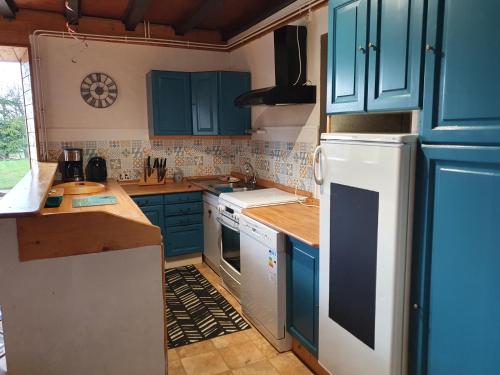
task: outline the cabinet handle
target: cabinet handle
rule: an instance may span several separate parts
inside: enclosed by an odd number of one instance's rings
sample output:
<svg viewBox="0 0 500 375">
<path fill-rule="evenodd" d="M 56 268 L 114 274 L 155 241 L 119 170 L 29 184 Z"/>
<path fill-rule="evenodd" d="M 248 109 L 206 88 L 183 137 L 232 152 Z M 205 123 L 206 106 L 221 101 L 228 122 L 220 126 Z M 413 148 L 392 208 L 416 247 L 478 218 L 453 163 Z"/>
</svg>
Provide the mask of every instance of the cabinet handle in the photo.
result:
<svg viewBox="0 0 500 375">
<path fill-rule="evenodd" d="M 366 49 L 362 46 L 360 45 L 358 48 L 359 51 L 364 54 L 366 53 Z"/>
<path fill-rule="evenodd" d="M 425 48 L 426 52 L 435 52 L 435 48 L 430 44 L 426 44 Z"/>
<path fill-rule="evenodd" d="M 420 308 L 420 306 L 416 303 L 412 305 L 413 309 L 413 310 L 418 311 Z"/>
<path fill-rule="evenodd" d="M 212 210 L 210 208 L 208 211 L 208 215 L 210 218 L 212 214 Z"/>
<path fill-rule="evenodd" d="M 374 51 L 377 50 L 377 49 L 376 45 L 370 42 L 368 44 L 368 48 L 372 48 Z"/>
</svg>

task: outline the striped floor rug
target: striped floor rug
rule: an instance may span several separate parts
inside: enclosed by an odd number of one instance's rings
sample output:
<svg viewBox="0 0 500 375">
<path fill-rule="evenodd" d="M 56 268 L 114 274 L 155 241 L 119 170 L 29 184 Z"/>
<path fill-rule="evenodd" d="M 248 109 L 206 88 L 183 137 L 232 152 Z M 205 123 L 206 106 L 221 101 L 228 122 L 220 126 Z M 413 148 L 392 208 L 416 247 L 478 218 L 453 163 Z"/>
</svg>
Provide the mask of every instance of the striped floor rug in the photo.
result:
<svg viewBox="0 0 500 375">
<path fill-rule="evenodd" d="M 251 327 L 244 319 L 200 272 L 193 265 L 165 270 L 166 281 L 167 327 L 168 339 L 167 348 L 174 348 L 235 332 L 244 330 Z"/>
</svg>

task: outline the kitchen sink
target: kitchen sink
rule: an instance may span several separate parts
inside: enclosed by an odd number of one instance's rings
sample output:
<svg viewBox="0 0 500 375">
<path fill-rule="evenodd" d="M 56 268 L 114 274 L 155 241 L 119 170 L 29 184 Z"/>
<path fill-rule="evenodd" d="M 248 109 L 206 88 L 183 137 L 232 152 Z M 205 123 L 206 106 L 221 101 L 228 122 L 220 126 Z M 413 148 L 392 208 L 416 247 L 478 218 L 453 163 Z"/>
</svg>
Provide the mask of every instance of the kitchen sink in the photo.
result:
<svg viewBox="0 0 500 375">
<path fill-rule="evenodd" d="M 234 192 L 238 192 L 251 190 L 262 189 L 259 185 L 252 188 L 248 186 L 243 182 L 229 183 L 225 183 L 218 180 L 207 180 L 205 181 L 197 181 L 196 184 L 213 193 L 218 195 L 221 193 Z"/>
</svg>

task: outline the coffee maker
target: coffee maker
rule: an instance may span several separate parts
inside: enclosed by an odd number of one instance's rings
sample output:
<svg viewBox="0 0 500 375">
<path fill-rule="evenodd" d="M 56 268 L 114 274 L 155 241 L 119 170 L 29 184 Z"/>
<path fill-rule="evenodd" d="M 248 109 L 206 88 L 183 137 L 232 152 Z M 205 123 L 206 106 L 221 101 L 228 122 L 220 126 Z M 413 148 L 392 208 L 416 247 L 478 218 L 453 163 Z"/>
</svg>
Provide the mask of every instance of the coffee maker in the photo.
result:
<svg viewBox="0 0 500 375">
<path fill-rule="evenodd" d="M 74 148 L 67 148 L 63 150 L 63 160 L 61 164 L 61 172 L 63 181 L 67 182 L 74 181 L 80 181 L 84 180 L 83 162 L 82 157 L 83 154 L 82 149 Z"/>
</svg>

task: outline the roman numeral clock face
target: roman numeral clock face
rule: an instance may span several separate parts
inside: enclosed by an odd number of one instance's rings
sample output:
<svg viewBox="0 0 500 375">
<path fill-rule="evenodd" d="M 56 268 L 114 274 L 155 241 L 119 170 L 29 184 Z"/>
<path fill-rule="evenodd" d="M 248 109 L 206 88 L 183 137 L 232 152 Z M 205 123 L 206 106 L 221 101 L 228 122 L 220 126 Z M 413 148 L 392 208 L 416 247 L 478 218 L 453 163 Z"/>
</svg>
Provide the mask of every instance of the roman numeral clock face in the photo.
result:
<svg viewBox="0 0 500 375">
<path fill-rule="evenodd" d="M 103 73 L 91 73 L 84 78 L 81 84 L 80 92 L 84 101 L 91 106 L 97 108 L 106 108 L 112 105 L 116 101 L 118 92 L 116 84 L 111 77 Z"/>
</svg>

